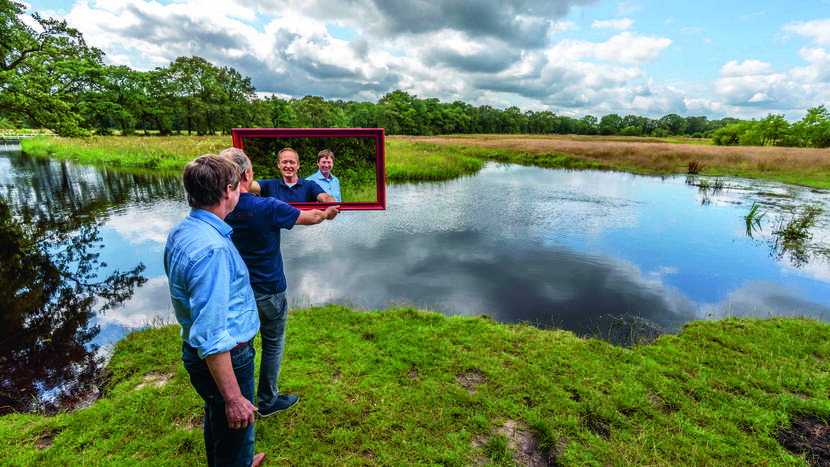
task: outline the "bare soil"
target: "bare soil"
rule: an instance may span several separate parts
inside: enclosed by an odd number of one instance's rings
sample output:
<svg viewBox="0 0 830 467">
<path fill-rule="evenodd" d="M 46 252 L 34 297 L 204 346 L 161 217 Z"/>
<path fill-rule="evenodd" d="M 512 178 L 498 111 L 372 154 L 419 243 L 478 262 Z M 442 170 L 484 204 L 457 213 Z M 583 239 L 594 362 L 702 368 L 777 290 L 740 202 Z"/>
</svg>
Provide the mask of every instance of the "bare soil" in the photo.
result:
<svg viewBox="0 0 830 467">
<path fill-rule="evenodd" d="M 784 448 L 797 455 L 805 455 L 807 462 L 814 466 L 830 467 L 830 425 L 811 416 L 800 416 L 790 421 L 792 426 L 779 432 L 778 441 Z"/>
</svg>

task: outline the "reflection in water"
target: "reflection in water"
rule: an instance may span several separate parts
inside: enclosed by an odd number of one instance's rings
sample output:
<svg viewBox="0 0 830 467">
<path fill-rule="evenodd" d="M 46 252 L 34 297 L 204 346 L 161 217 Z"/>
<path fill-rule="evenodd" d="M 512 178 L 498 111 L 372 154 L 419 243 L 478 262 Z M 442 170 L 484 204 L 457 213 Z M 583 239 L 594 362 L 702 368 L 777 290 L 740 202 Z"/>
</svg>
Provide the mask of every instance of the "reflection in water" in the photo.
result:
<svg viewBox="0 0 830 467">
<path fill-rule="evenodd" d="M 16 411 L 32 411 L 51 412 L 83 402 L 94 395 L 101 359 L 96 355 L 97 345 L 92 342 L 99 332 L 95 317 L 129 299 L 135 289 L 147 281 L 141 274 L 145 267 L 142 263 L 129 267 L 126 271 L 110 270 L 100 258 L 103 247 L 100 229 L 109 212 L 131 199 L 152 200 L 156 196 L 178 192 L 155 179 L 142 185 L 143 177 L 78 167 L 70 164 L 26 158 L 19 154 L 6 155 L 0 195 L 0 241 L 3 245 L 0 261 L 0 278 L 4 285 L 0 294 L 0 322 L 4 330 L 0 342 L 0 414 Z"/>
<path fill-rule="evenodd" d="M 478 175 L 445 182 L 389 186 L 387 211 L 348 211 L 329 222 L 313 227 L 296 227 L 281 237 L 291 305 L 320 305 L 332 302 L 379 310 L 397 304 L 408 304 L 452 315 L 488 315 L 499 322 L 526 322 L 542 327 L 557 327 L 629 345 L 646 341 L 660 332 L 673 332 L 691 320 L 739 316 L 808 316 L 830 322 L 830 257 L 813 254 L 830 245 L 830 218 L 819 214 L 804 245 L 809 256 L 804 264 L 787 254 L 770 257 L 774 229 L 808 206 L 828 207 L 828 192 L 763 181 L 722 178 L 722 188 L 702 190 L 684 183 L 684 177 L 648 177 L 606 172 L 580 172 L 489 164 Z M 136 265 L 145 264 L 148 281 L 120 306 L 101 313 L 103 302 L 94 302 L 68 323 L 70 313 L 35 312 L 32 319 L 8 317 L 25 337 L 24 345 L 3 341 L 3 376 L 12 366 L 44 358 L 51 353 L 77 351 L 72 360 L 51 364 L 23 393 L 72 380 L 69 370 L 84 374 L 96 345 L 106 346 L 120 339 L 127 331 L 158 319 L 173 320 L 161 258 L 168 230 L 189 212 L 178 178 L 143 177 L 63 163 L 26 158 L 20 154 L 0 156 L 0 193 L 17 220 L 27 216 L 42 221 L 16 224 L 25 232 L 20 241 L 36 241 L 40 232 L 63 236 L 64 243 L 40 251 L 54 256 L 32 256 L 46 263 L 59 261 L 54 252 L 78 247 L 75 260 L 94 252 L 104 278 L 115 268 L 138 273 Z M 764 228 L 746 236 L 746 216 L 754 202 L 763 207 Z M 65 379 L 44 383 L 47 375 L 67 370 Z M 75 245 L 70 240 L 77 237 L 101 239 Z M 43 323 L 44 333 L 29 332 L 26 327 Z M 111 297 L 123 298 L 130 287 L 119 288 Z M 6 395 L 18 390 L 5 386 Z M 16 353 L 24 358 L 5 358 Z"/>
</svg>

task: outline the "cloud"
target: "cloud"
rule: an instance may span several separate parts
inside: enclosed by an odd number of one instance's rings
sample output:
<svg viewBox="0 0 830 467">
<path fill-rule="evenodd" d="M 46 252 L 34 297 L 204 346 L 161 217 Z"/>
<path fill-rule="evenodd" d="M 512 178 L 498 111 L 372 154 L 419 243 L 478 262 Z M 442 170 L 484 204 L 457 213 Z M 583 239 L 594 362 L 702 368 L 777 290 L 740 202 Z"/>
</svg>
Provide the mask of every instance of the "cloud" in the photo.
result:
<svg viewBox="0 0 830 467">
<path fill-rule="evenodd" d="M 628 29 L 633 23 L 633 20 L 626 18 L 620 18 L 622 19 L 602 20 L 596 20 L 592 23 L 592 27 L 597 28 L 608 28 L 622 30 Z"/>
<path fill-rule="evenodd" d="M 733 106 L 728 112 L 732 115 L 741 116 L 749 109 L 756 109 L 752 114 L 757 114 L 757 109 L 762 109 L 767 113 L 772 112 L 788 114 L 792 118 L 803 114 L 803 109 L 814 106 L 830 98 L 830 55 L 824 48 L 800 49 L 799 55 L 808 65 L 798 67 L 794 67 L 786 71 L 777 71 L 770 64 L 756 60 L 746 60 L 742 62 L 730 61 L 721 68 L 719 77 L 713 84 L 714 90 L 725 104 Z"/>
<path fill-rule="evenodd" d="M 773 73 L 773 67 L 768 63 L 762 62 L 758 60 L 744 60 L 743 62 L 739 63 L 735 61 L 730 61 L 721 68 L 720 73 L 721 77 L 739 77 L 751 75 L 768 75 Z"/>
<path fill-rule="evenodd" d="M 784 31 L 800 35 L 812 39 L 815 44 L 822 46 L 830 46 L 830 17 L 823 19 L 818 19 L 805 22 L 794 22 L 786 24 L 783 28 Z"/>
<path fill-rule="evenodd" d="M 449 0 L 438 0 L 427 2 L 420 0 L 354 0 L 347 2 L 328 0 L 312 0 L 300 3 L 287 0 L 260 1 L 259 8 L 264 12 L 279 15 L 295 13 L 348 25 L 367 32 L 377 39 L 399 38 L 403 36 L 417 36 L 447 30 L 458 31 L 472 38 L 492 38 L 520 48 L 540 48 L 546 46 L 548 35 L 557 28 L 557 20 L 564 17 L 574 6 L 593 4 L 598 0 L 518 0 L 506 3 L 498 0 L 459 1 Z"/>
<path fill-rule="evenodd" d="M 653 61 L 663 50 L 671 45 L 672 41 L 667 38 L 641 36 L 625 31 L 613 37 L 607 41 L 596 45 L 595 54 L 598 59 L 608 61 L 614 61 L 624 63 L 643 63 Z"/>
</svg>

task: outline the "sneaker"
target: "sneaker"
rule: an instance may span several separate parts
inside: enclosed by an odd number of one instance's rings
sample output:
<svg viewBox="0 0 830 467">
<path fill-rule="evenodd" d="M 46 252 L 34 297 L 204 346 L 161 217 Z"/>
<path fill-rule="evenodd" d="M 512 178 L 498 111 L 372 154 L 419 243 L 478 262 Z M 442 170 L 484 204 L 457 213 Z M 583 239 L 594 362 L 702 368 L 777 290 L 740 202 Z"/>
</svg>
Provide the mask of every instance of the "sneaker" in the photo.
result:
<svg viewBox="0 0 830 467">
<path fill-rule="evenodd" d="M 276 413 L 282 412 L 288 409 L 293 406 L 298 402 L 299 398 L 297 395 L 279 395 L 275 404 L 269 409 L 265 410 L 261 409 L 257 412 L 262 418 L 266 418 Z"/>
</svg>

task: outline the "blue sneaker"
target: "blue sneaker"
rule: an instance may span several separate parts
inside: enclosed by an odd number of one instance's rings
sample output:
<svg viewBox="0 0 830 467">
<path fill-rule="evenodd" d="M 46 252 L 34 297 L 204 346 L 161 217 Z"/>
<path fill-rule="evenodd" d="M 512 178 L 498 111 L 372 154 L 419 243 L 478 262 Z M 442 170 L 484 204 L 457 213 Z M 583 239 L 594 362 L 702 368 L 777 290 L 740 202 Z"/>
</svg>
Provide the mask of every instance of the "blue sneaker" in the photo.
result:
<svg viewBox="0 0 830 467">
<path fill-rule="evenodd" d="M 279 395 L 276 402 L 270 409 L 264 410 L 260 408 L 257 413 L 263 418 L 266 418 L 272 415 L 286 410 L 293 406 L 298 402 L 299 398 L 297 395 Z"/>
</svg>

